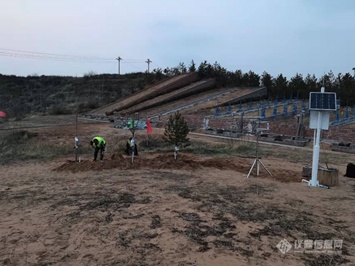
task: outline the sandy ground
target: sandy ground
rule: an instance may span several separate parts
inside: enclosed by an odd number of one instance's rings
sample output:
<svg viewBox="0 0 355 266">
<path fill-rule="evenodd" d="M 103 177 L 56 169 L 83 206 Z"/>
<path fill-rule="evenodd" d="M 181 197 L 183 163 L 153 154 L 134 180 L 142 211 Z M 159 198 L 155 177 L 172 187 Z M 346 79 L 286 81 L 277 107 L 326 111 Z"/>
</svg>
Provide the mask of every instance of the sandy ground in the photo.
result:
<svg viewBox="0 0 355 266">
<path fill-rule="evenodd" d="M 312 188 L 301 182 L 303 162 L 290 161 L 286 158 L 269 156 L 262 160 L 274 176 L 269 176 L 262 168 L 259 177 L 245 178 L 253 162 L 253 158 L 242 158 L 237 155 L 216 157 L 208 156 L 199 156 L 181 152 L 178 161 L 174 161 L 171 154 L 159 151 L 139 154 L 133 165 L 127 156 L 114 153 L 113 146 L 120 142 L 124 142 L 129 132 L 112 128 L 107 123 L 78 125 L 79 140 L 87 140 L 99 133 L 107 138 L 109 145 L 105 161 L 92 163 L 92 154 L 81 155 L 81 163 L 73 163 L 73 157 L 59 158 L 49 162 L 24 162 L 3 166 L 1 170 L 0 203 L 0 265 L 217 265 L 355 265 L 355 211 L 354 205 L 355 179 L 343 177 L 346 161 L 355 161 L 355 155 L 332 153 L 338 157 L 345 157 L 338 166 L 340 184 L 330 189 Z M 63 126 L 59 128 L 35 128 L 42 140 L 55 141 L 64 145 L 71 142 L 76 126 Z M 318 249 L 295 248 L 295 241 L 316 240 Z M 293 246 L 285 255 L 276 247 L 284 238 Z M 303 150 L 278 147 L 278 152 L 292 153 L 305 154 Z M 221 140 L 195 136 L 191 138 L 216 144 Z M 331 241 L 334 246 L 326 252 L 323 245 Z M 342 241 L 341 247 L 333 248 L 338 239 Z M 144 132 L 138 132 L 138 137 L 144 138 Z"/>
</svg>

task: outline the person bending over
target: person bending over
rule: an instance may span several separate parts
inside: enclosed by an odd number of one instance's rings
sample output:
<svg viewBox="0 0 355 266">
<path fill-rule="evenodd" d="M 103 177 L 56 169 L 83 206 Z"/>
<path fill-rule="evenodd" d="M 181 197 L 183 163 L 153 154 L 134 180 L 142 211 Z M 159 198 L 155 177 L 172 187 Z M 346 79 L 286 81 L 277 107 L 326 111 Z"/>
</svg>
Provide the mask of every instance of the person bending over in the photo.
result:
<svg viewBox="0 0 355 266">
<path fill-rule="evenodd" d="M 90 145 L 95 149 L 94 152 L 94 161 L 98 160 L 97 159 L 97 156 L 100 151 L 100 160 L 103 160 L 106 144 L 106 143 L 105 139 L 99 136 L 96 136 L 98 137 L 94 137 L 90 142 Z"/>
</svg>

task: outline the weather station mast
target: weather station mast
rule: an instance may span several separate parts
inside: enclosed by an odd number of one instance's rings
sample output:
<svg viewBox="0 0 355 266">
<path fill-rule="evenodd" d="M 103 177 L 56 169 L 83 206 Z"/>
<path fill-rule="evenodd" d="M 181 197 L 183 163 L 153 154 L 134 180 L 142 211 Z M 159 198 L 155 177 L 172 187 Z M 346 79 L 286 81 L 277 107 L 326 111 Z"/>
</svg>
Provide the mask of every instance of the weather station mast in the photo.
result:
<svg viewBox="0 0 355 266">
<path fill-rule="evenodd" d="M 336 92 L 325 92 L 325 87 L 321 87 L 321 92 L 310 92 L 309 100 L 310 120 L 310 128 L 315 130 L 313 151 L 312 168 L 312 178 L 308 181 L 308 185 L 314 187 L 328 188 L 329 187 L 320 184 L 317 178 L 318 172 L 319 159 L 320 145 L 320 140 L 321 130 L 329 130 L 329 120 L 331 111 L 336 111 L 337 107 L 336 102 Z"/>
</svg>

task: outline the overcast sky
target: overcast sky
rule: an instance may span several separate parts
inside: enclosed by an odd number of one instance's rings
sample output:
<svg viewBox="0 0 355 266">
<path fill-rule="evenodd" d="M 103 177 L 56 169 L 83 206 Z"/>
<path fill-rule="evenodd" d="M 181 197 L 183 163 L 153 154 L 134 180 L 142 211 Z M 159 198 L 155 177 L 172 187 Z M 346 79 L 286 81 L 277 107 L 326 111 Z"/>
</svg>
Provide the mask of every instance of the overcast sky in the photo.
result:
<svg viewBox="0 0 355 266">
<path fill-rule="evenodd" d="M 192 59 L 199 65 L 204 59 L 211 63 L 216 61 L 231 71 L 240 69 L 244 72 L 252 70 L 258 74 L 266 71 L 275 76 L 283 72 L 288 78 L 297 73 L 305 74 L 310 73 L 318 77 L 332 69 L 335 74 L 348 72 L 352 74 L 355 66 L 355 0 L 156 0 L 0 0 L 0 73 L 19 75 L 67 75 L 80 76 L 90 71 L 98 73 L 118 73 L 118 61 L 114 59 L 121 56 L 121 73 L 143 71 L 147 69 L 146 59 L 152 60 L 150 69 L 176 66 L 182 61 L 188 66 Z M 57 55 L 66 55 L 71 56 L 64 58 Z"/>
</svg>

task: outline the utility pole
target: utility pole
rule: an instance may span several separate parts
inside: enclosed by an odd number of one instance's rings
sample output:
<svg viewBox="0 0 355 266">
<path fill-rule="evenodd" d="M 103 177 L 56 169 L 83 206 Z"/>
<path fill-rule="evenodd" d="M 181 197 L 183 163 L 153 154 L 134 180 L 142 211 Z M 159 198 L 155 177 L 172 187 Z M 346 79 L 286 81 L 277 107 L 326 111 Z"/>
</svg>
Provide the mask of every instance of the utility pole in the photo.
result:
<svg viewBox="0 0 355 266">
<path fill-rule="evenodd" d="M 151 63 L 153 62 L 149 59 L 148 58 L 146 62 L 148 65 L 148 71 L 147 71 L 149 74 L 149 69 L 150 63 Z"/>
<path fill-rule="evenodd" d="M 118 75 L 120 75 L 120 61 L 123 60 L 121 57 L 119 57 L 115 59 L 118 60 Z"/>
</svg>

